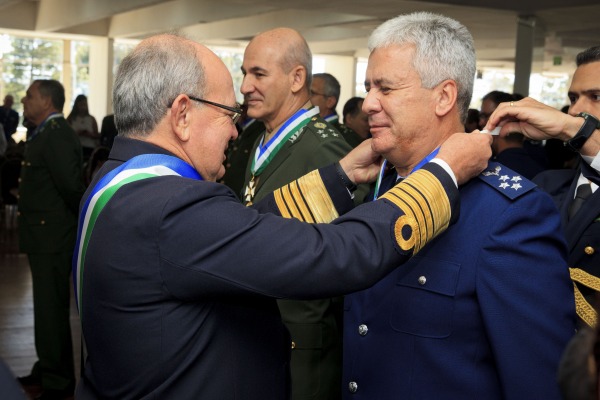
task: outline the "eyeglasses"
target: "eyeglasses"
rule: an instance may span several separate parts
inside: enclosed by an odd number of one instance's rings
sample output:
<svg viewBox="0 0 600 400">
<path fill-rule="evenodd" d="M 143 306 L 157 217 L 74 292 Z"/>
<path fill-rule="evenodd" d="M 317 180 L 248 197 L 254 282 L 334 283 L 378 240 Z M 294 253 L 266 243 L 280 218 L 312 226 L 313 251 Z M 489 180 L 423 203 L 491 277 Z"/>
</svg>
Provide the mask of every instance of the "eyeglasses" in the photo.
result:
<svg viewBox="0 0 600 400">
<path fill-rule="evenodd" d="M 234 124 L 236 124 L 239 120 L 243 112 L 240 105 L 236 103 L 236 107 L 232 107 L 213 102 L 199 98 L 198 98 L 188 95 L 188 97 L 192 100 L 199 102 L 208 104 L 227 110 L 232 112 L 235 113 L 229 117 L 231 117 Z"/>
<path fill-rule="evenodd" d="M 331 97 L 323 93 L 319 93 L 312 91 L 311 92 L 311 96 L 316 96 Z"/>
</svg>

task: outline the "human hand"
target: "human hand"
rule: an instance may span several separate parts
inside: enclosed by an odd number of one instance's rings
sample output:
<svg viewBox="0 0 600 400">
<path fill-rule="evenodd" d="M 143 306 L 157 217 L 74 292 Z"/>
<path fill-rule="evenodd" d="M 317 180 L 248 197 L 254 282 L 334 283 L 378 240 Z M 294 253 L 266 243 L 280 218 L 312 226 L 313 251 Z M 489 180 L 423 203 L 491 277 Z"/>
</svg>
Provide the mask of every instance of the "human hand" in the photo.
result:
<svg viewBox="0 0 600 400">
<path fill-rule="evenodd" d="M 357 184 L 374 182 L 377 177 L 383 160 L 381 156 L 374 152 L 371 147 L 371 143 L 372 139 L 367 139 L 360 144 L 343 158 L 339 162 L 344 171 L 350 180 Z"/>
<path fill-rule="evenodd" d="M 495 111 L 491 115 L 485 128 L 491 130 L 497 126 L 501 126 L 500 136 L 504 136 L 516 132 L 521 133 L 529 138 L 536 140 L 541 140 L 555 138 L 565 141 L 573 137 L 578 131 L 585 121 L 581 118 L 571 116 L 528 97 L 519 101 L 505 102 L 499 104 Z"/>
<path fill-rule="evenodd" d="M 491 148 L 492 136 L 488 134 L 481 133 L 475 131 L 471 133 L 456 133 L 449 137 L 442 145 L 436 157 L 446 161 L 454 173 L 459 185 L 465 183 L 470 179 L 478 175 L 485 169 L 492 154 Z"/>
</svg>

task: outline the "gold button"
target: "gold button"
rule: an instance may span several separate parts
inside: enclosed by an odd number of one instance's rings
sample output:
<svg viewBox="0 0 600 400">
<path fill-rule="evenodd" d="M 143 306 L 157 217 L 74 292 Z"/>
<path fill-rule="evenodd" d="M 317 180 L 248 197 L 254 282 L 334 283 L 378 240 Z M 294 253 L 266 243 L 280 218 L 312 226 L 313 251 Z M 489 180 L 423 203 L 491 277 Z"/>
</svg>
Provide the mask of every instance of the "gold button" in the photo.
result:
<svg viewBox="0 0 600 400">
<path fill-rule="evenodd" d="M 595 253 L 595 249 L 591 246 L 587 246 L 584 248 L 584 252 L 588 255 L 593 255 Z"/>
<path fill-rule="evenodd" d="M 41 220 L 40 223 L 42 225 L 46 224 L 45 223 L 45 220 Z"/>
<path fill-rule="evenodd" d="M 291 343 L 291 349 L 294 349 L 296 346 L 295 342 L 293 340 Z"/>
<path fill-rule="evenodd" d="M 28 166 L 31 166 L 31 163 L 29 162 L 28 161 L 26 165 Z"/>
<path fill-rule="evenodd" d="M 25 161 L 22 161 L 21 164 L 21 166 L 24 166 L 25 165 Z"/>
<path fill-rule="evenodd" d="M 420 285 L 425 285 L 427 280 L 425 276 L 420 276 L 418 279 L 419 286 Z"/>
</svg>

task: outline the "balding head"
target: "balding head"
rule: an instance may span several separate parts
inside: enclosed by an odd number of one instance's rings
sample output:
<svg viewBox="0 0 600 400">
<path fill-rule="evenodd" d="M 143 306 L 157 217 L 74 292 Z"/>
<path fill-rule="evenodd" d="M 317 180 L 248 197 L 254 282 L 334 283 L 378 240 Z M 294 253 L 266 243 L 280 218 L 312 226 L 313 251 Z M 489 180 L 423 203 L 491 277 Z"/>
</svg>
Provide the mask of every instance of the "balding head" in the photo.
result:
<svg viewBox="0 0 600 400">
<path fill-rule="evenodd" d="M 248 106 L 248 116 L 265 122 L 268 133 L 281 124 L 309 101 L 310 94 L 312 63 L 312 55 L 305 40 L 297 31 L 287 28 L 277 28 L 259 34 L 253 38 L 245 50 L 242 70 L 245 75 L 241 89 Z"/>
<path fill-rule="evenodd" d="M 303 67 L 307 71 L 306 82 L 306 87 L 309 91 L 312 80 L 312 54 L 306 41 L 302 35 L 294 29 L 281 27 L 266 31 L 255 36 L 247 47 L 255 46 L 264 51 L 268 52 L 286 73 L 290 71 L 295 67 L 299 65 Z"/>
</svg>

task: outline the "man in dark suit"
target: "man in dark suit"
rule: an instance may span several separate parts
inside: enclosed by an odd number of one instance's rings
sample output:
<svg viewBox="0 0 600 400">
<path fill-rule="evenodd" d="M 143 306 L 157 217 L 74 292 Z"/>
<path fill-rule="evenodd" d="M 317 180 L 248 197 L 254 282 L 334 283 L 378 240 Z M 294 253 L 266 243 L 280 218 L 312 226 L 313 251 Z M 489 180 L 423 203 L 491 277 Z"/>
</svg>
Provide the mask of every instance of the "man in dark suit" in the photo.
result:
<svg viewBox="0 0 600 400">
<path fill-rule="evenodd" d="M 248 107 L 248 116 L 262 121 L 267 129 L 254 146 L 246 174 L 246 202 L 259 200 L 276 189 L 314 169 L 338 160 L 352 149 L 334 126 L 323 118 L 337 117 L 335 109 L 339 95 L 339 83 L 330 86 L 334 92 L 320 93 L 328 81 L 322 74 L 317 84 L 311 83 L 312 55 L 304 38 L 295 30 L 279 28 L 262 33 L 252 39 L 245 51 L 243 65 L 244 78 L 241 89 Z M 326 298 L 312 301 L 282 300 L 278 301 L 283 320 L 291 334 L 292 359 L 291 363 L 292 383 L 292 399 L 330 400 L 340 397 L 341 380 L 342 334 L 341 330 L 342 298 Z M 362 198 L 367 191 L 362 186 L 356 198 Z M 320 107 L 314 107 L 311 98 L 319 102 Z"/>
<path fill-rule="evenodd" d="M 550 197 L 518 174 L 497 163 L 492 163 L 480 177 L 461 187 L 461 219 L 404 266 L 391 273 L 372 287 L 346 296 L 344 319 L 344 376 L 345 398 L 384 399 L 561 399 L 555 376 L 561 353 L 575 330 L 575 308 L 566 260 L 566 246 L 560 232 L 560 219 Z M 436 154 L 438 145 L 454 132 L 462 130 L 471 98 L 476 65 L 473 40 L 467 29 L 455 20 L 430 13 L 415 13 L 397 17 L 379 26 L 369 38 L 370 55 L 366 75 L 366 97 L 362 107 L 369 117 L 373 149 L 396 167 L 378 183 L 377 198 L 399 179 L 410 176 Z"/>
<path fill-rule="evenodd" d="M 579 167 L 575 169 L 555 170 L 546 171 L 535 177 L 535 182 L 543 189 L 550 193 L 560 211 L 562 227 L 567 240 L 569 254 L 568 263 L 575 286 L 575 292 L 578 315 L 583 323 L 594 326 L 598 317 L 594 308 L 600 288 L 600 191 L 597 190 L 600 183 L 600 133 L 597 128 L 600 115 L 600 104 L 598 100 L 598 88 L 600 84 L 600 46 L 594 46 L 577 55 L 577 66 L 569 90 L 570 105 L 568 115 L 528 98 L 518 102 L 502 104 L 491 122 L 495 125 L 505 117 L 517 118 L 520 122 L 514 123 L 503 123 L 502 134 L 511 128 L 537 140 L 556 137 L 566 142 L 567 146 L 580 154 Z"/>
<path fill-rule="evenodd" d="M 55 80 L 36 80 L 28 89 L 26 95 L 22 100 L 25 117 L 36 125 L 33 135 L 27 140 L 21 170 L 18 205 L 19 245 L 22 252 L 27 253 L 32 274 L 34 310 L 35 341 L 38 358 L 29 376 L 20 378 L 22 385 L 30 387 L 41 385 L 44 398 L 67 398 L 73 395 L 75 384 L 74 367 L 70 326 L 70 273 L 75 240 L 78 204 L 84 191 L 82 176 L 82 151 L 78 138 L 63 116 L 62 111 L 65 99 L 63 86 Z"/>
<path fill-rule="evenodd" d="M 12 136 L 16 131 L 18 126 L 19 120 L 19 116 L 17 112 L 12 109 L 14 102 L 13 96 L 9 94 L 5 96 L 2 107 L 0 107 L 0 123 L 3 127 L 6 140 L 7 143 L 10 144 L 15 142 Z"/>
<path fill-rule="evenodd" d="M 490 136 L 457 134 L 443 145 L 438 158 L 378 201 L 353 210 L 349 189 L 353 184 L 369 182 L 378 172 L 377 159 L 367 142 L 342 160 L 290 183 L 251 207 L 244 207 L 229 188 L 216 182 L 224 173 L 223 161 L 228 142 L 237 136 L 235 124 L 241 112 L 235 101 L 232 78 L 223 62 L 206 47 L 174 35 L 161 35 L 143 40 L 122 62 L 116 75 L 113 95 L 118 132 L 109 159 L 95 177 L 82 201 L 74 279 L 76 296 L 88 355 L 77 391 L 77 399 L 115 398 L 289 400 L 290 336 L 282 322 L 275 298 L 287 297 L 308 299 L 335 296 L 370 286 L 423 247 L 456 218 L 457 189 L 451 175 L 454 170 L 459 185 L 482 170 L 490 153 Z M 297 220 L 332 219 L 346 211 L 350 212 L 329 224 L 308 225 Z"/>
</svg>

